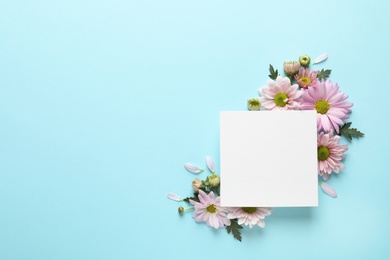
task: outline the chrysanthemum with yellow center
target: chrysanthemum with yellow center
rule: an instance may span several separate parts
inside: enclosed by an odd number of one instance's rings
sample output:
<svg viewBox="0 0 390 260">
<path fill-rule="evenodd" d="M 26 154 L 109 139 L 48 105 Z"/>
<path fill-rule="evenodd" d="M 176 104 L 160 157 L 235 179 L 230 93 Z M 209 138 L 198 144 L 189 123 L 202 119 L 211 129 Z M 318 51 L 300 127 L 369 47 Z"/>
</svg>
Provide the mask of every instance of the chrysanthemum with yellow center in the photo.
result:
<svg viewBox="0 0 390 260">
<path fill-rule="evenodd" d="M 207 211 L 211 213 L 215 213 L 217 210 L 217 209 L 214 204 L 212 204 L 207 207 Z"/>
<path fill-rule="evenodd" d="M 328 148 L 325 146 L 321 146 L 319 147 L 318 148 L 318 160 L 323 161 L 325 161 L 330 156 L 330 152 Z"/>
<path fill-rule="evenodd" d="M 318 113 L 322 114 L 326 114 L 328 111 L 330 107 L 329 103 L 327 102 L 329 101 L 323 100 L 318 100 L 315 104 L 315 106 L 314 106 Z"/>
<path fill-rule="evenodd" d="M 216 229 L 221 228 L 225 226 L 229 226 L 231 223 L 226 214 L 226 210 L 220 206 L 220 197 L 215 197 L 213 191 L 206 193 L 201 189 L 198 190 L 199 193 L 198 196 L 198 201 L 195 201 L 189 198 L 189 202 L 194 206 L 194 212 L 193 217 L 196 222 L 204 222 L 208 225 Z"/>
<path fill-rule="evenodd" d="M 338 84 L 333 84 L 330 80 L 322 81 L 318 82 L 315 87 L 313 86 L 308 88 L 304 90 L 302 95 L 301 106 L 302 110 L 317 110 L 317 131 L 323 131 L 327 133 L 333 129 L 337 134 L 339 132 L 340 126 L 344 124 L 344 119 L 348 118 L 348 115 L 351 111 L 352 103 L 345 101 L 349 97 L 343 93 L 339 89 Z"/>
<path fill-rule="evenodd" d="M 310 85 L 311 81 L 312 80 L 308 77 L 303 77 L 299 79 L 301 80 L 300 81 L 304 83 L 306 85 Z"/>
<path fill-rule="evenodd" d="M 344 157 L 344 153 L 348 150 L 348 145 L 346 144 L 341 145 L 337 143 L 339 142 L 341 137 L 337 135 L 333 135 L 333 131 L 329 132 L 331 133 L 326 133 L 322 132 L 318 135 L 317 142 L 318 171 L 320 176 L 322 176 L 325 181 L 328 179 L 332 172 L 339 173 L 340 170 L 344 168 L 344 166 L 341 161 Z"/>
<path fill-rule="evenodd" d="M 300 109 L 300 98 L 302 91 L 297 89 L 300 87 L 296 84 L 291 85 L 290 79 L 288 77 L 284 77 L 278 76 L 275 81 L 270 79 L 268 82 L 268 86 L 263 87 L 258 90 L 260 96 L 259 100 L 261 104 L 263 109 L 268 110 L 293 110 Z"/>
<path fill-rule="evenodd" d="M 310 71 L 310 69 L 308 68 L 301 68 L 299 72 L 295 77 L 295 78 L 297 82 L 300 87 L 306 89 L 309 87 L 315 87 L 318 82 L 317 76 L 318 72 L 319 71 Z"/>
<path fill-rule="evenodd" d="M 264 219 L 266 215 L 267 216 L 270 215 L 272 210 L 271 208 L 263 207 L 231 207 L 227 208 L 229 212 L 227 216 L 230 219 L 236 219 L 239 221 L 237 222 L 240 226 L 242 224 L 247 225 L 251 228 L 256 225 L 257 225 L 262 228 L 265 227 Z"/>
<path fill-rule="evenodd" d="M 254 213 L 257 209 L 257 207 L 242 207 L 242 210 L 250 214 Z"/>
<path fill-rule="evenodd" d="M 280 107 L 284 107 L 287 103 L 288 99 L 288 97 L 285 92 L 284 94 L 283 92 L 281 93 L 277 93 L 279 94 L 275 95 L 274 100 L 276 105 Z"/>
</svg>

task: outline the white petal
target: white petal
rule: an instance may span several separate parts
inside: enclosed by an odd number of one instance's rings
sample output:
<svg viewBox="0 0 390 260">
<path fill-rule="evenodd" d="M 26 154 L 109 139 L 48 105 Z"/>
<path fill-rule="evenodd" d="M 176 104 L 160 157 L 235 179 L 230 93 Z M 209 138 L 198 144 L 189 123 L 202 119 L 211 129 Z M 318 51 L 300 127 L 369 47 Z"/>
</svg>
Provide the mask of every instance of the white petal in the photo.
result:
<svg viewBox="0 0 390 260">
<path fill-rule="evenodd" d="M 207 166 L 212 173 L 215 173 L 215 169 L 213 160 L 210 158 L 212 157 L 206 156 L 206 162 Z"/>
<path fill-rule="evenodd" d="M 204 171 L 205 170 L 201 169 L 198 167 L 189 163 L 185 163 L 187 164 L 184 164 L 184 166 L 189 172 L 194 173 L 199 173 Z"/>
<path fill-rule="evenodd" d="M 323 191 L 328 195 L 334 198 L 338 197 L 337 196 L 337 194 L 334 188 L 328 184 L 326 183 L 320 183 L 320 185 Z"/>
<path fill-rule="evenodd" d="M 182 199 L 177 195 L 173 193 L 169 192 L 167 195 L 169 199 L 176 201 L 182 201 Z"/>
<path fill-rule="evenodd" d="M 321 54 L 321 55 L 317 57 L 314 61 L 313 65 L 316 64 L 317 64 L 327 59 L 328 57 L 328 55 L 326 54 Z"/>
</svg>

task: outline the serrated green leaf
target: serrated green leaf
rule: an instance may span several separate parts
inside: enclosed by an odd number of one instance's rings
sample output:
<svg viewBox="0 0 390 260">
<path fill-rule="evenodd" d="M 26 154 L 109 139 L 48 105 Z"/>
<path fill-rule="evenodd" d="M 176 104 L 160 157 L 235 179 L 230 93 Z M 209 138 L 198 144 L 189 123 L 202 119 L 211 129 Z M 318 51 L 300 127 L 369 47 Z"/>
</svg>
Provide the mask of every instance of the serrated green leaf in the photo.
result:
<svg viewBox="0 0 390 260">
<path fill-rule="evenodd" d="M 328 77 L 329 77 L 329 76 L 331 72 L 332 71 L 328 69 L 326 70 L 322 69 L 322 70 L 318 72 L 317 77 L 320 81 L 320 79 L 324 79 Z"/>
<path fill-rule="evenodd" d="M 344 136 L 350 141 L 352 141 L 353 138 L 357 138 L 365 136 L 363 135 L 365 134 L 361 132 L 355 128 L 350 128 L 352 122 L 348 122 L 344 124 L 340 129 L 339 135 L 343 135 Z"/>
<path fill-rule="evenodd" d="M 198 198 L 192 197 L 187 197 L 182 200 L 185 202 L 190 203 L 189 199 L 190 200 L 191 200 L 199 202 Z"/>
<path fill-rule="evenodd" d="M 200 202 L 198 198 L 198 194 L 199 194 L 198 192 L 194 192 L 194 196 L 192 197 L 187 197 L 182 200 L 188 203 L 190 203 L 189 200 L 194 200 L 192 201 Z"/>
<path fill-rule="evenodd" d="M 268 75 L 271 79 L 276 80 L 276 79 L 279 74 L 278 75 L 278 70 L 274 70 L 274 68 L 270 63 L 269 69 L 270 75 Z"/>
<path fill-rule="evenodd" d="M 344 129 L 347 129 L 351 126 L 352 122 L 348 122 L 344 123 L 344 124 L 340 129 L 340 131 Z"/>
<path fill-rule="evenodd" d="M 231 224 L 230 226 L 226 226 L 226 231 L 227 229 L 228 234 L 232 233 L 235 239 L 239 240 L 241 243 L 242 239 L 241 234 L 239 230 L 243 228 L 242 226 L 238 224 L 238 220 L 237 219 L 233 219 L 231 220 Z"/>
</svg>

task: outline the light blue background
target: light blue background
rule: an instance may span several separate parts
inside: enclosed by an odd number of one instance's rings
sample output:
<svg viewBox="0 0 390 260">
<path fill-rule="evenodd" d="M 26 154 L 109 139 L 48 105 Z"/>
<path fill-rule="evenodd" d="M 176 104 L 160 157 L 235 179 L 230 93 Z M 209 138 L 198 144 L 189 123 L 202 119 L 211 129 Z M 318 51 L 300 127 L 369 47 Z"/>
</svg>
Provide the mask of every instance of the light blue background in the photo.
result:
<svg viewBox="0 0 390 260">
<path fill-rule="evenodd" d="M 388 142 L 389 67 L 390 53 L 388 48 L 390 5 L 388 1 L 212 1 L 128 1 L 122 0 L 100 1 L 36 1 L 0 0 L 0 259 L 229 259 L 234 258 L 269 259 L 386 259 L 389 252 L 390 182 Z M 353 125 L 366 133 L 366 137 L 352 143 L 345 162 L 347 169 L 338 176 L 332 176 L 329 182 L 337 190 L 339 197 L 335 200 L 320 192 L 318 208 L 277 209 L 266 220 L 266 228 L 244 229 L 242 244 L 222 230 L 215 231 L 203 224 L 194 223 L 190 212 L 183 216 L 177 214 L 178 204 L 165 198 L 169 190 L 182 196 L 191 195 L 191 181 L 195 176 L 185 171 L 182 164 L 189 162 L 205 167 L 204 156 L 211 155 L 219 169 L 219 111 L 224 110 L 246 110 L 246 99 L 257 97 L 257 89 L 266 84 L 270 62 L 280 69 L 283 61 L 292 60 L 305 52 L 313 58 L 326 51 L 330 58 L 318 68 L 332 68 L 331 80 L 336 81 L 354 104 L 351 118 Z"/>
</svg>

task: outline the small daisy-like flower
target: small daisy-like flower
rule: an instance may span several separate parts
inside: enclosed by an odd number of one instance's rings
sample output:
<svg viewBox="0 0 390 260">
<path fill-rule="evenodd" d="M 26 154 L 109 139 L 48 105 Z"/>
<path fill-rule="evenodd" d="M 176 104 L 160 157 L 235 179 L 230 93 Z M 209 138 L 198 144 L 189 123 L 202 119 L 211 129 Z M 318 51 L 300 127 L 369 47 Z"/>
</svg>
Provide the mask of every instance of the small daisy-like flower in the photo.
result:
<svg viewBox="0 0 390 260">
<path fill-rule="evenodd" d="M 294 83 L 291 87 L 290 78 L 277 76 L 276 81 L 272 80 L 268 80 L 268 87 L 266 86 L 259 89 L 258 92 L 261 97 L 259 99 L 261 103 L 263 108 L 269 110 L 292 110 L 300 108 L 300 103 L 299 98 L 303 92 L 300 90 L 298 90 L 298 85 Z"/>
<path fill-rule="evenodd" d="M 299 72 L 295 77 L 296 80 L 298 84 L 301 88 L 315 87 L 318 82 L 317 76 L 318 72 L 319 71 L 312 71 L 311 73 L 309 68 L 301 68 Z"/>
<path fill-rule="evenodd" d="M 192 201 L 194 200 L 189 200 L 192 205 L 194 205 L 195 213 L 194 211 L 193 217 L 196 222 L 205 222 L 207 225 L 216 229 L 224 227 L 225 225 L 228 226 L 231 224 L 224 211 L 224 208 L 220 207 L 220 197 L 214 198 L 214 194 L 215 193 L 211 192 L 207 194 L 202 190 L 199 189 L 199 193 L 198 198 L 200 202 Z"/>
<path fill-rule="evenodd" d="M 303 92 L 302 97 L 302 101 L 301 108 L 304 110 L 317 110 L 317 127 L 318 131 L 323 130 L 326 132 L 328 132 L 334 129 L 338 134 L 339 130 L 339 126 L 344 124 L 343 119 L 349 118 L 347 114 L 351 112 L 352 103 L 345 101 L 349 97 L 339 90 L 338 83 L 334 84 L 329 80 L 323 81 L 323 80 L 318 83 L 316 87 L 307 89 Z"/>
<path fill-rule="evenodd" d="M 229 219 L 233 219 L 237 218 L 238 220 L 238 224 L 243 224 L 247 225 L 251 228 L 255 225 L 257 225 L 262 228 L 265 228 L 264 217 L 270 215 L 272 210 L 271 208 L 259 207 L 230 207 L 226 209 L 229 211 L 229 212 L 227 216 Z"/>
<path fill-rule="evenodd" d="M 348 150 L 348 144 L 339 145 L 338 143 L 341 137 L 337 135 L 333 136 L 333 131 L 329 132 L 331 133 L 327 133 L 321 132 L 318 136 L 317 142 L 318 166 L 318 171 L 320 176 L 326 181 L 329 177 L 332 172 L 339 173 L 340 170 L 345 168 L 341 161 L 345 157 L 344 153 Z"/>
</svg>

